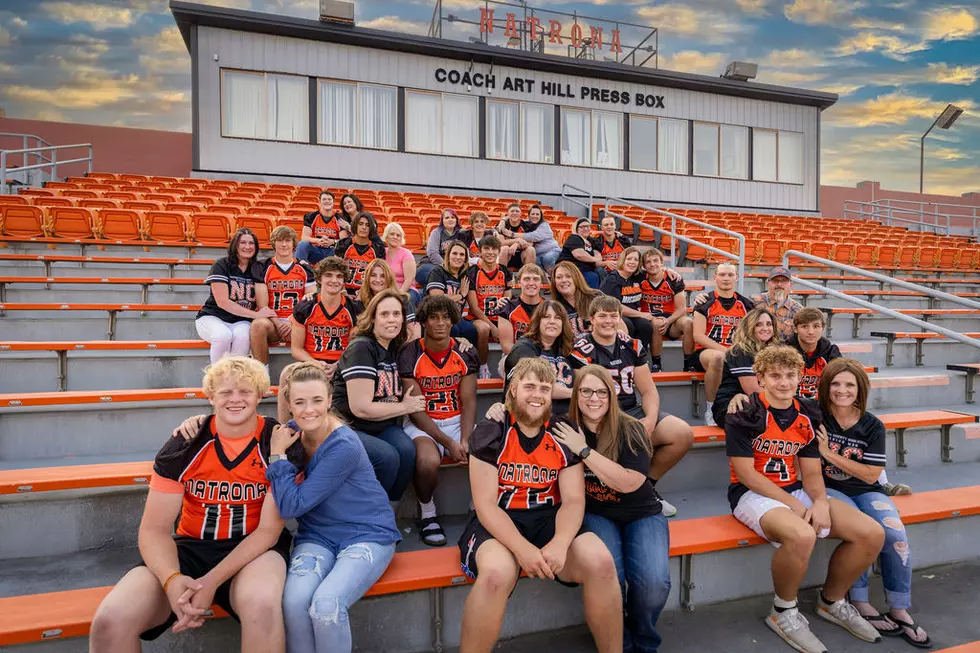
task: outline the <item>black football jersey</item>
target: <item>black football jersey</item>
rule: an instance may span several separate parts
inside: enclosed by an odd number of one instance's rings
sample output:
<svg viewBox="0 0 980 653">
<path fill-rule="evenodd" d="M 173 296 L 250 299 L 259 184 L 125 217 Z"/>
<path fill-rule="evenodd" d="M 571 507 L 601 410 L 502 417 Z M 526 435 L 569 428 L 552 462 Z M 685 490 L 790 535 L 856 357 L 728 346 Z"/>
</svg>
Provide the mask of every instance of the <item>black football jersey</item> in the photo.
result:
<svg viewBox="0 0 980 653">
<path fill-rule="evenodd" d="M 649 373 L 648 363 L 649 359 L 648 353 L 640 341 L 620 334 L 610 349 L 596 342 L 590 334 L 577 341 L 574 345 L 569 361 L 574 370 L 590 364 L 596 364 L 606 369 L 613 376 L 620 407 L 624 411 L 633 409 L 637 404 L 634 379 L 636 373 Z"/>
</svg>

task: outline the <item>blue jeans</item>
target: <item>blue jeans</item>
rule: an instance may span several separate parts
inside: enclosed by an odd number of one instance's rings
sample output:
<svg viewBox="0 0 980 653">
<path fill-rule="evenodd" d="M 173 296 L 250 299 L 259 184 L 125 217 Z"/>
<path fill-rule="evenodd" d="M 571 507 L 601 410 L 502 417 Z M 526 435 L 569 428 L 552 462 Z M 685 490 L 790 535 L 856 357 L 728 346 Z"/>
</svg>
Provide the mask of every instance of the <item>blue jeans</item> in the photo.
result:
<svg viewBox="0 0 980 653">
<path fill-rule="evenodd" d="M 334 247 L 325 248 L 313 244 L 308 241 L 301 241 L 297 247 L 295 255 L 298 260 L 308 262 L 310 265 L 314 265 L 326 257 L 333 256 L 335 252 Z"/>
<path fill-rule="evenodd" d="M 661 514 L 645 517 L 626 524 L 620 524 L 595 514 L 586 512 L 583 524 L 585 529 L 596 534 L 608 548 L 613 557 L 623 594 L 624 616 L 624 653 L 656 653 L 661 643 L 661 638 L 656 630 L 656 623 L 667 601 L 671 586 L 669 566 L 669 528 L 666 518 Z"/>
<path fill-rule="evenodd" d="M 595 271 L 583 271 L 583 276 L 585 281 L 590 288 L 598 290 L 600 286 L 600 281 L 599 274 Z"/>
<path fill-rule="evenodd" d="M 390 501 L 399 501 L 412 479 L 414 471 L 416 450 L 412 441 L 400 425 L 387 426 L 378 436 L 356 431 L 367 453 L 378 480 L 387 493 Z"/>
<path fill-rule="evenodd" d="M 543 254 L 536 254 L 536 263 L 546 270 L 550 270 L 555 264 L 557 259 L 561 252 L 561 249 L 555 249 Z"/>
<path fill-rule="evenodd" d="M 462 318 L 458 324 L 452 327 L 451 332 L 451 336 L 458 338 L 463 338 L 467 340 L 475 347 L 477 344 L 477 331 L 472 321 Z"/>
<path fill-rule="evenodd" d="M 342 653 L 352 651 L 352 641 L 348 610 L 382 575 L 392 560 L 396 544 L 357 543 L 347 546 L 335 556 L 330 550 L 315 543 L 306 542 L 296 546 L 293 552 L 283 594 L 283 610 L 286 632 L 286 646 L 288 653 Z"/>
<path fill-rule="evenodd" d="M 430 263 L 419 263 L 417 267 L 417 271 L 415 279 L 416 283 L 424 290 L 427 283 L 428 277 L 431 271 L 437 266 Z"/>
<path fill-rule="evenodd" d="M 890 498 L 884 494 L 877 492 L 868 492 L 851 498 L 838 491 L 827 488 L 828 496 L 853 506 L 882 525 L 885 532 L 885 541 L 879 558 L 887 604 L 891 609 L 906 610 L 911 607 L 911 592 L 912 570 L 911 554 L 907 534 L 898 512 Z M 869 602 L 868 573 L 866 569 L 849 591 L 851 601 Z"/>
</svg>

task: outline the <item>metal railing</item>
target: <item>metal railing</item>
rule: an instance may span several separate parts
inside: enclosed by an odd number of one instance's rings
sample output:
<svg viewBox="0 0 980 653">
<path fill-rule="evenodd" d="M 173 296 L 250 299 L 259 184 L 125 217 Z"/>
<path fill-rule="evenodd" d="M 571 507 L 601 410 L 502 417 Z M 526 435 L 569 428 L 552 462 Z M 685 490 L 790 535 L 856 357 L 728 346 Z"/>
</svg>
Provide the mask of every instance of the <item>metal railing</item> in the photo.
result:
<svg viewBox="0 0 980 653">
<path fill-rule="evenodd" d="M 52 145 L 44 139 L 34 134 L 14 133 L 0 133 L 0 150 L 4 149 L 3 141 L 12 141 L 19 144 L 24 150 Z M 21 161 L 22 165 L 29 165 L 33 157 L 33 163 L 49 162 L 50 158 L 43 154 L 36 153 L 32 155 L 25 154 L 21 156 Z M 41 183 L 53 180 L 50 176 L 46 180 L 42 170 L 40 177 L 37 181 Z M 17 168 L 13 168 L 13 175 L 20 169 L 19 165 Z M 29 182 L 29 178 L 25 177 L 23 181 L 25 184 Z M 0 188 L 0 193 L 5 192 Z"/>
<path fill-rule="evenodd" d="M 614 197 L 606 197 L 604 207 L 605 213 L 629 222 L 637 229 L 646 229 L 662 235 L 669 235 L 671 239 L 670 266 L 674 268 L 677 264 L 677 241 L 697 246 L 723 257 L 731 259 L 737 263 L 738 273 L 737 291 L 742 293 L 744 284 L 745 254 L 746 249 L 745 238 L 743 234 L 683 216 L 645 204 Z M 678 221 L 694 225 L 708 230 L 717 232 L 736 239 L 738 243 L 738 255 L 715 247 L 678 233 L 677 228 Z M 669 230 L 651 225 L 615 212 L 609 209 L 610 202 L 631 206 L 663 215 L 671 219 L 671 226 Z M 641 233 L 637 232 L 637 238 Z"/>
<path fill-rule="evenodd" d="M 57 178 L 57 166 L 88 162 L 88 172 L 92 173 L 93 147 L 89 142 L 88 144 L 79 144 L 24 148 L 16 150 L 0 150 L 0 194 L 5 194 L 9 192 L 7 180 L 10 173 L 15 171 L 19 173 L 31 170 L 42 170 L 50 168 L 51 179 Z M 27 156 L 32 155 L 39 155 L 50 151 L 50 158 L 37 164 L 20 166 L 16 168 L 8 168 L 8 158 L 12 156 L 21 155 Z M 87 148 L 88 156 L 60 161 L 57 160 L 57 153 L 62 150 L 72 149 Z"/>
<path fill-rule="evenodd" d="M 855 200 L 845 200 L 843 218 L 863 220 L 867 219 L 880 221 L 887 226 L 892 226 L 892 223 L 899 223 L 916 227 L 915 231 L 921 232 L 930 229 L 939 236 L 941 229 L 945 232 L 941 235 L 951 235 L 951 225 L 950 216 L 946 214 L 930 213 L 923 213 L 919 220 L 908 218 L 899 217 L 895 214 L 915 215 L 914 211 L 899 209 L 874 202 L 863 202 Z M 924 220 L 925 216 L 932 218 L 932 223 Z M 939 222 L 940 218 L 944 219 L 945 225 Z"/>
<path fill-rule="evenodd" d="M 586 208 L 588 217 L 592 219 L 593 194 L 589 191 L 577 187 L 567 183 L 563 183 L 561 187 L 561 211 L 567 214 L 566 202 L 571 202 L 580 206 Z M 566 193 L 566 188 L 579 193 L 584 196 L 588 196 L 588 203 Z"/>
<path fill-rule="evenodd" d="M 892 209 L 896 212 L 915 215 L 919 215 L 924 222 L 926 217 L 933 217 L 935 222 L 940 217 L 945 217 L 948 226 L 952 225 L 952 220 L 961 219 L 970 221 L 970 234 L 980 240 L 980 206 L 974 206 L 945 203 L 884 198 L 875 201 L 874 203 L 887 208 Z M 943 213 L 939 212 L 942 207 Z"/>
<path fill-rule="evenodd" d="M 817 263 L 823 266 L 835 268 L 849 274 L 866 277 L 882 283 L 896 286 L 934 298 L 959 304 L 974 309 L 980 309 L 980 302 L 942 292 L 934 289 L 808 254 L 795 250 L 787 250 L 783 256 L 783 265 L 789 267 L 790 258 L 802 259 Z M 964 344 L 980 349 L 980 341 L 952 330 L 907 315 L 805 279 L 793 275 L 792 279 L 793 283 L 822 293 L 915 326 L 923 330 L 943 335 Z"/>
</svg>

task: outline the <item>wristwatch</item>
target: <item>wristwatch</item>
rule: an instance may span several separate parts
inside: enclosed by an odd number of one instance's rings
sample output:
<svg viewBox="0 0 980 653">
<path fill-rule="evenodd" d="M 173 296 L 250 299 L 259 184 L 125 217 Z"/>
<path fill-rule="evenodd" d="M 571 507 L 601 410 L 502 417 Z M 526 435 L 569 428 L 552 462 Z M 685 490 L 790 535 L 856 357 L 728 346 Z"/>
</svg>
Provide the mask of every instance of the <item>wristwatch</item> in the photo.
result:
<svg viewBox="0 0 980 653">
<path fill-rule="evenodd" d="M 591 447 L 586 446 L 578 453 L 578 457 L 583 460 L 585 460 L 589 456 L 592 451 Z"/>
<path fill-rule="evenodd" d="M 271 464 L 279 461 L 280 460 L 287 460 L 286 456 L 278 454 L 271 454 L 269 457 L 269 464 Z"/>
</svg>

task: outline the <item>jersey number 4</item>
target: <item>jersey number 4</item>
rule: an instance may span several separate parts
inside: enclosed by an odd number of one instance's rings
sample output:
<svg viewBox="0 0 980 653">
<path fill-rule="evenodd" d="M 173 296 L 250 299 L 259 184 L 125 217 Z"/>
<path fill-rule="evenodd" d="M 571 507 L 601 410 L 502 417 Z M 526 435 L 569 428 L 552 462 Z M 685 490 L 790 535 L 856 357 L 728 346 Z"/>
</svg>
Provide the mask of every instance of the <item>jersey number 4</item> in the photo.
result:
<svg viewBox="0 0 980 653">
<path fill-rule="evenodd" d="M 787 468 L 785 459 L 778 457 L 772 457 L 767 462 L 764 469 L 765 474 L 770 475 L 778 475 L 779 480 L 785 482 L 790 480 L 789 472 Z"/>
</svg>

